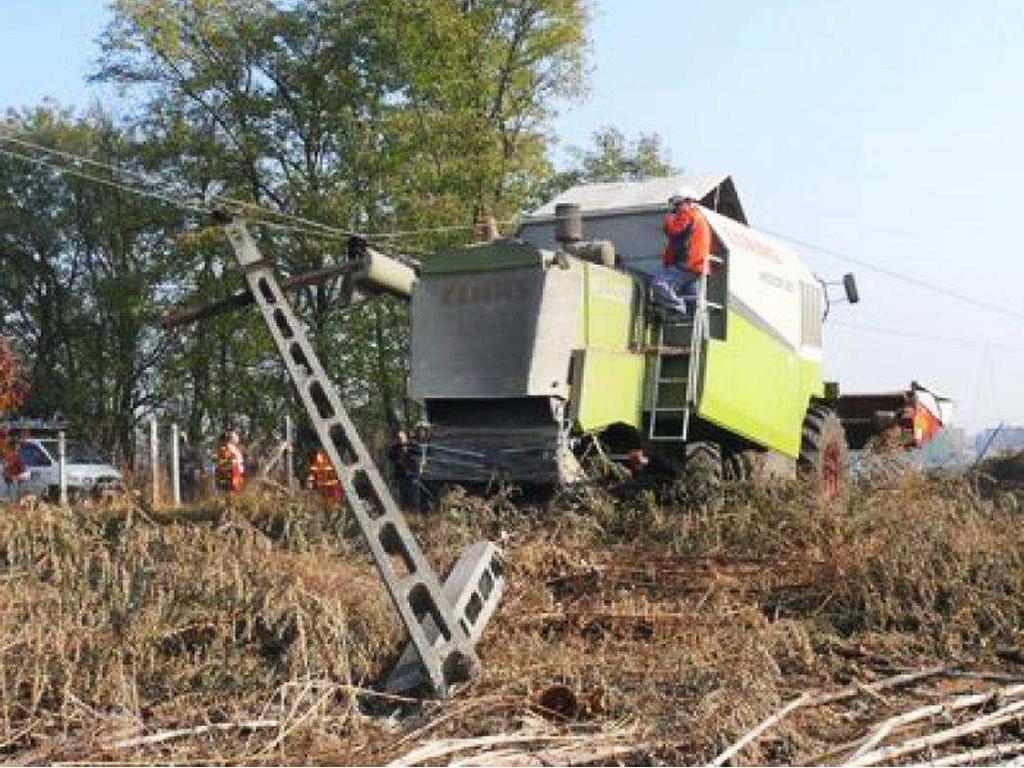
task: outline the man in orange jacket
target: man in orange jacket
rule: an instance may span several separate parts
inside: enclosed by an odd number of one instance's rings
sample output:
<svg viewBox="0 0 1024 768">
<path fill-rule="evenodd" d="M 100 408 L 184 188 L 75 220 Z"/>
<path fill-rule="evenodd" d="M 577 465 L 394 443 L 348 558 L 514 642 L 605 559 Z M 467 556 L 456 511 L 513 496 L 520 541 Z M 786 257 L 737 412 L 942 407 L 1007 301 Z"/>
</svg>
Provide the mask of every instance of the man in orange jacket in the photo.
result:
<svg viewBox="0 0 1024 768">
<path fill-rule="evenodd" d="M 326 452 L 322 450 L 318 450 L 311 460 L 307 475 L 307 486 L 312 490 L 317 490 L 325 498 L 332 501 L 339 502 L 343 500 L 344 493 L 336 472 Z"/>
<path fill-rule="evenodd" d="M 664 220 L 663 228 L 668 241 L 662 255 L 662 266 L 651 282 L 658 302 L 682 314 L 686 314 L 686 300 L 696 295 L 699 279 L 708 273 L 711 238 L 711 231 L 706 219 L 692 197 L 686 193 L 676 193 L 668 200 L 673 210 Z"/>
<path fill-rule="evenodd" d="M 232 429 L 223 434 L 217 450 L 215 473 L 217 489 L 229 495 L 240 492 L 244 486 L 244 461 L 238 434 Z"/>
</svg>

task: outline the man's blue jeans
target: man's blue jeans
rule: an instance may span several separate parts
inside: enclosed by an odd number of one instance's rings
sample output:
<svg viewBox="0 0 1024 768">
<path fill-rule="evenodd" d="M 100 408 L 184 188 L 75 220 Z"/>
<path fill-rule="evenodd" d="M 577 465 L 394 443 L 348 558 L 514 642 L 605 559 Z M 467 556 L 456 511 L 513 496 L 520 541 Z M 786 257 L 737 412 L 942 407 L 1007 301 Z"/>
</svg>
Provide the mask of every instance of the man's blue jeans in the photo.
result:
<svg viewBox="0 0 1024 768">
<path fill-rule="evenodd" d="M 682 314 L 687 314 L 687 301 L 693 304 L 697 294 L 700 277 L 679 267 L 662 265 L 652 277 L 651 282 L 655 300 L 657 304 Z"/>
</svg>

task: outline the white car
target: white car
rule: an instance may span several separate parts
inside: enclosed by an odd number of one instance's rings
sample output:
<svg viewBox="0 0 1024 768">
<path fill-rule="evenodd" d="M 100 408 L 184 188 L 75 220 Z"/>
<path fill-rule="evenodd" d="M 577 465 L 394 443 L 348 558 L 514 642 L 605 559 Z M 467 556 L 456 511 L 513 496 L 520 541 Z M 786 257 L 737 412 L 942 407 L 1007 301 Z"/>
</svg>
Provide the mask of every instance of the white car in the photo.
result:
<svg viewBox="0 0 1024 768">
<path fill-rule="evenodd" d="M 96 498 L 121 491 L 123 487 L 122 473 L 87 444 L 69 440 L 66 444 L 66 473 L 69 498 Z M 33 438 L 23 439 L 19 452 L 29 476 L 27 480 L 22 481 L 18 490 L 14 485 L 0 481 L 0 498 L 12 499 L 16 494 L 23 496 L 30 494 L 54 500 L 59 496 L 59 477 L 58 442 L 56 438 Z"/>
</svg>

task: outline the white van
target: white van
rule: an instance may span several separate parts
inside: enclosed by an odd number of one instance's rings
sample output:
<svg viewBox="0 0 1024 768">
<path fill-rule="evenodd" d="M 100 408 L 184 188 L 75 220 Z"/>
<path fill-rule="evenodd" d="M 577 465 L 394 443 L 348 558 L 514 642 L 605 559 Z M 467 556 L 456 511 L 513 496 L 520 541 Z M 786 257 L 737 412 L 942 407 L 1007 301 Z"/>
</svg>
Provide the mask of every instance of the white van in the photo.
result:
<svg viewBox="0 0 1024 768">
<path fill-rule="evenodd" d="M 123 474 L 93 448 L 81 442 L 71 440 L 66 442 L 66 473 L 69 498 L 97 498 L 123 490 Z M 30 476 L 17 487 L 13 484 L 0 481 L 0 499 L 12 500 L 19 496 L 34 495 L 56 501 L 59 494 L 58 440 L 54 437 L 30 437 L 22 440 L 19 453 Z"/>
</svg>

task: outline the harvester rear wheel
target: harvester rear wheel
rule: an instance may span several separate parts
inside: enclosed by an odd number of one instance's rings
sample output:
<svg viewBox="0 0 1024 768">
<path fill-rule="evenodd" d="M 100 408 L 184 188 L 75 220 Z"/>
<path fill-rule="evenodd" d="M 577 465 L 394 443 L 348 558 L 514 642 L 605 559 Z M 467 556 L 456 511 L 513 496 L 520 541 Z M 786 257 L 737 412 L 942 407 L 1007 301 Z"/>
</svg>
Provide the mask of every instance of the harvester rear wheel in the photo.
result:
<svg viewBox="0 0 1024 768">
<path fill-rule="evenodd" d="M 827 502 L 843 499 L 846 489 L 848 448 L 844 429 L 837 414 L 830 409 L 820 406 L 810 406 L 803 422 L 802 441 L 799 462 L 801 473 L 810 483 L 817 496 Z"/>
</svg>

